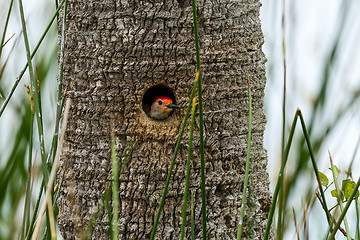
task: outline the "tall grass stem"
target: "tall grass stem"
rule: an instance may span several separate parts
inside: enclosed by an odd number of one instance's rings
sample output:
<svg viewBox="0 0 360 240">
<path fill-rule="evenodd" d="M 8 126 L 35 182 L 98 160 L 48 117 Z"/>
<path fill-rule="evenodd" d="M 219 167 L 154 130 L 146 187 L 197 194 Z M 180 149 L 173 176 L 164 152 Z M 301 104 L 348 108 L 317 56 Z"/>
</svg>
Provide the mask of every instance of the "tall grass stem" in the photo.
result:
<svg viewBox="0 0 360 240">
<path fill-rule="evenodd" d="M 323 202 L 323 206 L 327 219 L 330 229 L 332 226 L 332 222 L 331 218 L 327 205 L 323 189 L 322 187 L 318 169 L 314 155 L 311 144 L 309 134 L 306 127 L 305 122 L 302 115 L 301 111 L 299 109 L 299 115 L 302 127 L 303 133 L 304 134 L 310 156 L 311 161 L 314 169 L 314 171 L 318 185 L 321 196 Z"/>
<path fill-rule="evenodd" d="M 41 184 L 40 189 L 35 206 L 33 212 L 32 219 L 28 230 L 26 236 L 26 240 L 29 240 L 33 234 L 33 233 L 35 226 L 37 213 L 39 209 L 41 197 L 42 197 L 44 189 L 44 179 L 43 179 Z"/>
<path fill-rule="evenodd" d="M 196 102 L 196 97 L 194 97 L 192 103 L 191 119 L 190 128 L 189 142 L 188 149 L 188 153 L 186 165 L 185 187 L 184 192 L 183 202 L 182 215 L 181 234 L 181 240 L 185 239 L 184 238 L 185 233 L 186 217 L 187 204 L 189 187 L 190 163 L 192 152 L 193 133 L 194 131 L 195 112 Z"/>
<path fill-rule="evenodd" d="M 206 200 L 205 177 L 205 170 L 204 147 L 204 137 L 203 139 L 204 134 L 203 113 L 202 90 L 201 76 L 200 63 L 200 50 L 198 34 L 197 20 L 196 7 L 196 0 L 192 0 L 193 19 L 194 31 L 195 44 L 196 56 L 197 71 L 199 75 L 198 80 L 198 89 L 199 121 L 199 126 L 200 148 L 200 157 L 201 179 L 201 186 L 202 208 L 202 224 L 203 240 L 206 240 L 207 236 L 206 212 Z"/>
<path fill-rule="evenodd" d="M 300 112 L 299 108 L 295 114 L 290 131 L 287 144 L 282 158 L 280 171 L 279 172 L 277 181 L 272 200 L 272 202 L 269 213 L 268 220 L 264 236 L 264 240 L 268 240 L 275 210 L 276 206 L 276 204 L 279 192 L 282 187 L 284 175 L 284 171 L 288 157 L 296 125 L 298 116 Z"/>
<path fill-rule="evenodd" d="M 194 193 L 195 192 L 191 191 L 191 240 L 195 240 L 195 221 L 194 217 L 195 219 L 194 212 Z"/>
<path fill-rule="evenodd" d="M 51 196 L 49 196 L 48 200 L 47 198 L 48 215 L 48 219 L 50 227 L 51 239 L 56 239 L 56 231 L 55 222 L 54 211 L 52 203 Z"/>
<path fill-rule="evenodd" d="M 282 131 L 281 152 L 282 155 L 281 160 L 285 159 L 283 157 L 285 145 L 285 136 L 286 114 L 286 54 L 285 33 L 285 0 L 282 0 L 282 21 L 281 25 L 282 31 L 282 44 L 283 66 L 283 95 L 282 116 Z M 282 238 L 283 234 L 283 211 L 285 203 L 284 196 L 284 189 L 285 188 L 281 187 L 278 205 L 279 206 L 278 211 L 278 216 L 277 235 L 278 239 Z M 283 186 L 283 183 L 281 183 L 281 186 Z"/>
<path fill-rule="evenodd" d="M 46 188 L 45 199 L 41 208 L 38 216 L 37 221 L 34 232 L 32 236 L 32 240 L 36 240 L 39 233 L 42 221 L 42 219 L 46 209 L 47 202 L 51 194 L 52 190 L 53 182 L 54 182 L 57 170 L 57 166 L 59 161 L 60 155 L 62 149 L 62 145 L 64 140 L 65 130 L 66 129 L 69 112 L 71 101 L 70 99 L 67 99 L 65 107 L 64 115 L 62 125 L 61 127 L 62 131 L 60 135 L 59 145 L 57 149 L 54 163 L 50 174 L 48 183 Z"/>
<path fill-rule="evenodd" d="M 113 233 L 114 235 L 113 228 L 113 217 L 111 205 L 110 200 L 112 189 L 112 184 L 109 188 L 109 191 L 105 191 L 104 195 L 104 204 L 107 210 L 108 216 L 108 221 L 110 237 L 111 240 L 113 239 Z"/>
<path fill-rule="evenodd" d="M 20 239 L 25 239 L 25 234 L 29 227 L 30 215 L 30 202 L 32 193 L 31 189 L 32 183 L 31 185 L 32 169 L 32 158 L 33 138 L 33 125 L 34 113 L 35 112 L 31 111 L 30 124 L 29 144 L 28 157 L 28 172 L 26 186 L 26 193 L 24 207 L 23 219 L 22 226 L 21 235 Z M 30 98 L 30 103 L 32 100 L 30 96 Z"/>
<path fill-rule="evenodd" d="M 13 0 L 11 0 L 8 11 L 4 27 L 2 36 L 0 44 L 0 60 L 1 58 L 3 46 L 5 39 L 6 34 L 9 21 L 12 9 L 13 4 Z M 1 77 L 1 73 L 0 75 Z"/>
<path fill-rule="evenodd" d="M 175 162 L 180 146 L 180 145 L 185 128 L 186 124 L 186 119 L 187 121 L 190 112 L 192 101 L 194 97 L 195 92 L 197 84 L 197 80 L 199 75 L 199 72 L 196 76 L 190 97 L 190 100 L 187 107 L 183 120 L 178 138 L 176 144 L 173 156 L 170 165 L 167 177 L 165 183 L 159 206 L 157 213 L 155 217 L 153 228 L 151 233 L 150 240 L 154 240 L 156 233 L 157 227 L 160 217 L 164 204 L 167 192 Z"/>
</svg>

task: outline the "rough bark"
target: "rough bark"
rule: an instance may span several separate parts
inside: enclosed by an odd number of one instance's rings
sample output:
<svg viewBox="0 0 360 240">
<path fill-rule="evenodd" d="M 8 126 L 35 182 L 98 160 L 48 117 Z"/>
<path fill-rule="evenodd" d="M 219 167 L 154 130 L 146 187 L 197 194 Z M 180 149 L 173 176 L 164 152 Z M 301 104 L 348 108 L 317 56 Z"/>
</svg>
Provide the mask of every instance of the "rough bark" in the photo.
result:
<svg viewBox="0 0 360 240">
<path fill-rule="evenodd" d="M 64 239 L 79 238 L 97 207 L 104 190 L 111 180 L 110 139 L 110 118 L 116 122 L 116 145 L 119 158 L 126 147 L 134 143 L 131 156 L 120 177 L 119 195 L 120 203 L 119 239 L 148 239 L 151 231 L 182 119 L 188 102 L 195 75 L 195 53 L 191 6 L 186 2 L 168 1 L 88 0 L 71 0 L 68 7 L 64 78 L 64 88 L 73 101 L 66 136 L 65 148 L 62 154 L 60 178 L 63 182 L 59 204 L 59 225 Z M 245 215 L 244 239 L 262 239 L 266 223 L 269 203 L 267 164 L 266 152 L 263 148 L 263 134 L 266 120 L 263 110 L 263 102 L 265 82 L 265 57 L 262 51 L 263 37 L 259 18 L 260 0 L 229 0 L 215 1 L 197 0 L 203 79 L 203 87 L 207 205 L 207 235 L 209 239 L 235 239 L 241 204 L 246 155 L 248 124 L 248 106 L 247 79 L 251 84 L 253 99 L 253 109 L 251 163 L 249 194 Z M 179 239 L 187 148 L 187 136 L 182 143 L 156 235 L 158 239 Z M 168 120 L 156 121 L 151 119 L 143 112 L 142 97 L 149 88 L 160 83 L 173 91 L 178 105 L 182 106 Z M 195 232 L 196 240 L 202 237 L 199 151 L 198 146 L 199 134 L 196 128 L 190 185 L 190 191 L 194 191 L 196 217 Z M 108 215 L 104 213 L 100 218 L 91 239 L 109 239 Z M 186 230 L 189 237 L 189 223 Z"/>
</svg>

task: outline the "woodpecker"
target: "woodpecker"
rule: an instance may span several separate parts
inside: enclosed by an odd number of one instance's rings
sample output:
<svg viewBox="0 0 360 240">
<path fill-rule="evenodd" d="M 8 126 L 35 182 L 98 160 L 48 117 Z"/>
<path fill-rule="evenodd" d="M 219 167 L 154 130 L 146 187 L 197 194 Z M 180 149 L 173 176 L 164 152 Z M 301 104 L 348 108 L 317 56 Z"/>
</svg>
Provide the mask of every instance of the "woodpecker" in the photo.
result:
<svg viewBox="0 0 360 240">
<path fill-rule="evenodd" d="M 167 118 L 172 111 L 176 108 L 179 108 L 179 106 L 173 103 L 172 99 L 166 96 L 159 96 L 154 99 L 151 106 L 147 111 L 148 116 L 149 116 L 154 119 L 159 120 L 161 120 Z"/>
</svg>

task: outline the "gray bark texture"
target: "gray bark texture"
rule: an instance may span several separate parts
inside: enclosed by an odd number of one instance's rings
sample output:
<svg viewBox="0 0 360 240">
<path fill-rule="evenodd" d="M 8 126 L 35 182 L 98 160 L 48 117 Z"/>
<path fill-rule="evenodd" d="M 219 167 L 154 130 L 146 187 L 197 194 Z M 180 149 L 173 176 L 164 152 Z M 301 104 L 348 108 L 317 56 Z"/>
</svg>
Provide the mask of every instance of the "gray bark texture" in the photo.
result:
<svg viewBox="0 0 360 240">
<path fill-rule="evenodd" d="M 70 0 L 68 8 L 63 89 L 72 102 L 58 178 L 62 182 L 61 195 L 58 201 L 59 211 L 58 219 L 61 232 L 65 239 L 79 239 L 97 210 L 104 192 L 111 182 L 111 163 L 110 124 L 111 118 L 115 123 L 117 155 L 119 159 L 127 159 L 119 180 L 119 239 L 149 239 L 173 153 L 196 73 L 195 48 L 193 28 L 192 9 L 189 2 L 178 2 L 174 0 Z M 259 16 L 260 0 L 198 0 L 197 5 L 202 66 L 205 142 L 207 221 L 207 239 L 235 239 L 240 213 L 245 167 L 248 129 L 248 80 L 251 84 L 253 103 L 252 140 L 250 174 L 244 224 L 243 239 L 262 239 L 271 200 L 268 190 L 267 157 L 263 145 L 263 136 L 266 120 L 263 110 L 265 79 L 265 57 L 262 51 L 263 37 Z M 155 239 L 180 239 L 181 214 L 184 188 L 189 126 L 187 126 L 176 162 Z M 180 108 L 168 119 L 161 121 L 150 119 L 143 110 L 142 99 L 147 89 L 157 85 L 166 86 L 172 91 Z M 199 137 L 198 126 L 194 134 L 194 143 L 191 164 L 190 190 L 195 193 L 195 239 L 202 239 Z M 105 210 L 98 219 L 91 239 L 110 239 L 108 215 Z M 190 210 L 187 212 L 186 239 L 190 239 Z"/>
</svg>

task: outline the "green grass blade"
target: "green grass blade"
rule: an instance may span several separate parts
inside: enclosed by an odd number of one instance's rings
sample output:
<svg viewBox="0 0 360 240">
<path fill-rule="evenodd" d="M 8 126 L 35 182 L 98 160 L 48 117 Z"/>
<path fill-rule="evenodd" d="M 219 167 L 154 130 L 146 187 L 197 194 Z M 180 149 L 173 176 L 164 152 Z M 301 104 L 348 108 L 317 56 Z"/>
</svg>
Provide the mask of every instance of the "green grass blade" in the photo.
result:
<svg viewBox="0 0 360 240">
<path fill-rule="evenodd" d="M 56 239 L 56 230 L 55 223 L 54 210 L 53 208 L 51 196 L 47 199 L 47 205 L 48 209 L 47 214 L 48 212 L 48 218 L 49 224 L 50 235 L 52 240 Z"/>
<path fill-rule="evenodd" d="M 37 91 L 36 91 L 38 102 L 38 112 L 37 117 L 38 131 L 40 146 L 40 151 L 42 155 L 42 161 L 46 163 L 46 159 L 45 144 L 44 134 L 43 119 L 42 105 L 41 96 L 40 90 L 41 92 L 40 85 L 40 81 L 37 67 L 35 70 L 36 74 L 35 79 L 37 86 Z M 48 172 L 48 167 L 46 167 L 46 172 Z M 35 107 L 34 110 L 36 111 Z M 45 165 L 48 166 L 48 164 Z M 30 88 L 31 90 L 31 85 Z M 39 125 L 40 123 L 40 127 Z"/>
<path fill-rule="evenodd" d="M 337 192 L 337 198 L 338 204 L 340 207 L 340 208 L 342 212 L 344 208 L 343 207 L 341 197 L 341 191 L 338 185 L 337 173 L 336 175 L 335 170 L 332 159 L 332 157 L 329 150 L 328 151 L 330 160 L 331 168 L 331 169 L 333 176 L 335 188 Z M 351 240 L 351 238 L 348 223 L 346 217 L 344 217 L 344 221 L 345 227 L 346 232 L 347 240 Z"/>
<path fill-rule="evenodd" d="M 109 191 L 105 191 L 104 198 L 104 204 L 106 207 L 108 215 L 109 221 L 109 227 L 110 239 L 113 239 L 113 217 L 111 205 L 110 201 L 111 193 L 111 188 L 109 188 Z M 110 186 L 112 186 L 111 184 Z"/>
<path fill-rule="evenodd" d="M 194 31 L 195 43 L 196 57 L 197 71 L 199 76 L 198 79 L 198 95 L 199 101 L 198 99 L 199 109 L 199 127 L 200 147 L 200 151 L 201 185 L 202 207 L 202 225 L 203 239 L 206 240 L 207 236 L 206 211 L 206 201 L 205 178 L 205 171 L 204 148 L 204 138 L 203 140 L 204 133 L 203 114 L 202 91 L 201 75 L 200 64 L 200 51 L 198 33 L 197 23 L 196 4 L 196 0 L 192 0 L 193 19 Z"/>
<path fill-rule="evenodd" d="M 29 227 L 30 215 L 30 202 L 32 194 L 31 188 L 32 164 L 32 156 L 33 140 L 32 142 L 33 136 L 33 130 L 34 114 L 32 110 L 32 112 L 30 122 L 31 122 L 30 127 L 29 145 L 28 164 L 28 174 L 26 186 L 26 194 L 25 198 L 24 209 L 22 227 L 20 239 L 25 239 L 25 234 L 27 231 Z"/>
<path fill-rule="evenodd" d="M 28 67 L 28 61 L 25 66 L 20 73 L 12 87 L 12 88 L 6 97 L 0 109 L 0 117 L 1 117 L 14 92 L 18 85 L 21 79 Z M 46 28 L 39 40 L 37 44 L 31 54 L 31 59 L 34 57 L 41 44 L 43 40 L 47 34 L 60 9 L 65 1 L 66 0 L 62 0 L 61 4 L 60 4 L 52 18 Z"/>
<path fill-rule="evenodd" d="M 241 239 L 243 224 L 243 219 L 245 210 L 247 195 L 247 189 L 249 173 L 250 161 L 251 142 L 251 138 L 252 118 L 252 102 L 251 91 L 250 86 L 248 81 L 249 106 L 249 110 L 248 129 L 248 137 L 247 148 L 246 163 L 245 170 L 244 183 L 243 190 L 242 203 L 241 208 L 240 217 L 237 234 L 237 240 Z"/>
<path fill-rule="evenodd" d="M 40 202 L 44 188 L 44 178 L 41 184 L 39 194 L 35 205 L 31 222 L 28 230 L 26 236 L 26 240 L 29 240 L 31 237 L 33 233 L 33 231 L 35 227 L 36 216 L 39 208 Z"/>
<path fill-rule="evenodd" d="M 196 103 L 196 99 L 194 96 L 192 103 L 191 119 L 190 130 L 189 142 L 188 149 L 188 153 L 186 165 L 185 187 L 184 192 L 183 202 L 182 215 L 181 234 L 181 240 L 185 239 L 184 238 L 185 233 L 186 215 L 187 204 L 189 185 L 190 166 L 190 162 L 192 153 L 193 131 L 194 133 L 195 110 Z"/>
<path fill-rule="evenodd" d="M 186 121 L 189 115 L 191 107 L 191 100 L 190 100 L 186 110 L 185 116 L 184 116 L 179 135 L 176 144 L 173 157 L 172 158 L 170 165 L 164 188 L 161 198 L 159 206 L 155 219 L 153 227 L 150 238 L 152 240 L 154 240 L 157 228 L 158 223 L 160 218 L 161 212 L 163 208 L 167 191 L 170 181 L 175 162 L 178 152 L 184 131 L 185 129 Z M 190 95 L 190 99 L 193 99 L 194 97 L 195 92 L 197 84 L 197 80 L 199 75 L 198 73 L 194 83 L 191 94 Z"/>
<path fill-rule="evenodd" d="M 299 115 L 303 131 L 308 148 L 310 156 L 311 161 L 313 166 L 316 178 L 323 203 L 323 207 L 327 218 L 328 223 L 330 227 L 332 226 L 332 222 L 331 218 L 327 205 L 323 189 L 321 183 L 320 176 L 319 178 L 319 173 L 315 159 L 311 144 L 310 139 L 308 132 L 306 128 L 305 122 L 302 115 L 301 111 L 299 109 Z"/>
<path fill-rule="evenodd" d="M 38 83 L 35 78 L 31 60 L 30 50 L 29 45 L 26 27 L 23 7 L 22 2 L 23 1 L 19 0 L 19 8 L 21 19 L 22 29 L 24 40 L 25 47 L 26 51 L 27 60 L 27 64 L 29 67 L 29 72 L 31 84 L 30 91 L 32 96 L 34 100 L 34 106 L 37 122 L 38 128 L 38 134 L 40 145 L 40 149 L 43 169 L 43 173 L 45 178 L 46 179 L 48 175 L 48 171 L 46 163 L 45 155 L 44 138 L 41 109 L 39 89 Z"/>
<path fill-rule="evenodd" d="M 22 0 L 18 1 L 21 19 L 22 29 L 27 59 L 27 63 L 29 70 L 30 80 L 31 84 L 30 88 L 31 96 L 33 97 L 34 103 L 35 114 L 37 122 L 38 136 L 39 137 L 40 149 L 42 164 L 42 168 L 45 181 L 48 181 L 49 177 L 49 172 L 46 161 L 45 141 L 43 125 L 41 106 L 40 87 L 39 81 L 35 78 L 32 63 L 29 44 L 26 26 L 23 7 Z M 42 216 L 41 214 L 40 219 L 35 228 L 34 235 L 31 237 L 34 239 L 37 237 L 40 227 Z M 48 185 L 47 190 L 45 201 L 42 209 L 46 208 L 46 202 L 49 201 L 49 193 L 53 193 Z M 47 222 L 50 227 L 49 230 L 53 233 L 55 227 L 49 221 L 50 217 Z M 49 181 L 50 184 L 54 181 Z M 51 213 L 48 212 L 48 217 Z M 54 234 L 50 234 L 53 236 Z"/>
<path fill-rule="evenodd" d="M 63 0 L 59 6 L 58 2 L 59 1 L 55 0 L 57 10 L 58 8 L 59 10 L 64 3 L 63 18 L 62 18 L 61 41 L 60 45 L 59 64 L 59 74 L 57 83 L 57 93 L 58 91 L 57 99 L 57 103 L 55 123 L 55 128 L 51 146 L 51 150 L 48 155 L 48 159 L 47 162 L 51 164 L 54 163 L 56 155 L 58 145 L 59 133 L 60 120 L 63 107 L 64 97 L 63 99 L 62 91 L 63 69 L 64 60 L 65 38 L 65 31 L 66 27 L 67 15 L 68 0 Z M 55 205 L 55 209 L 58 209 L 56 203 L 56 199 L 60 192 L 60 187 L 56 195 L 52 191 L 52 195 Z M 59 16 L 58 9 L 52 18 L 54 19 L 56 14 L 57 21 Z"/>
<path fill-rule="evenodd" d="M 96 224 L 102 215 L 104 211 L 105 206 L 106 208 L 109 220 L 109 225 L 110 239 L 114 238 L 113 237 L 113 226 L 112 221 L 113 217 L 112 212 L 110 201 L 112 187 L 111 183 L 110 186 L 106 186 L 105 190 L 103 194 L 95 212 L 91 217 L 85 229 L 82 233 L 80 238 L 83 240 L 91 239 L 90 238 L 96 226 Z M 136 143 L 136 141 L 127 141 L 119 162 L 118 173 L 119 177 L 123 171 L 123 167 L 126 165 L 130 158 L 133 150 Z"/>
<path fill-rule="evenodd" d="M 277 200 L 280 189 L 281 188 L 283 187 L 282 182 L 283 184 L 284 171 L 288 157 L 293 137 L 297 121 L 297 119 L 300 113 L 300 110 L 298 109 L 295 114 L 292 124 L 288 139 L 288 140 L 284 153 L 281 163 L 281 167 L 278 176 L 277 182 L 272 200 L 272 204 L 269 213 L 268 220 L 264 236 L 264 240 L 268 240 L 269 238 L 270 231 L 274 214 Z"/>
<path fill-rule="evenodd" d="M 3 46 L 5 39 L 6 34 L 9 20 L 10 19 L 10 15 L 12 10 L 13 2 L 13 0 L 11 0 L 8 11 L 6 19 L 5 24 L 3 31 L 3 33 L 0 45 L 0 60 L 1 58 Z"/>
<path fill-rule="evenodd" d="M 22 0 L 18 0 L 22 26 L 22 29 L 23 33 L 26 52 L 28 66 L 29 68 L 29 72 L 31 85 L 30 88 L 31 94 L 34 100 L 34 106 L 38 129 L 38 134 L 40 145 L 41 158 L 42 162 L 43 173 L 46 181 L 48 180 L 49 175 L 47 166 L 46 162 L 45 149 L 44 141 L 45 143 L 42 119 L 42 118 L 40 106 L 40 96 L 37 82 L 34 75 L 34 72 L 32 64 L 29 44 L 25 20 L 23 7 Z"/>
<path fill-rule="evenodd" d="M 118 238 L 118 225 L 119 205 L 119 200 L 118 189 L 119 183 L 118 166 L 116 154 L 115 135 L 115 131 L 114 122 L 112 121 L 110 125 L 111 125 L 111 151 L 112 171 L 113 178 L 112 187 L 112 197 L 113 211 L 112 228 L 113 240 L 117 240 Z"/>
<path fill-rule="evenodd" d="M 312 138 L 312 147 L 315 152 L 319 150 L 323 143 L 325 139 L 331 135 L 334 130 L 336 125 L 344 118 L 349 110 L 357 106 L 360 95 L 360 91 L 358 90 L 351 94 L 349 102 L 345 103 L 343 106 L 336 114 L 334 113 L 335 117 L 331 119 L 329 123 L 322 127 L 322 132 L 313 137 Z M 299 148 L 298 160 L 298 164 L 296 167 L 295 173 L 288 180 L 288 185 L 293 186 L 297 178 L 306 167 L 307 160 L 309 156 L 308 150 L 306 149 L 305 142 L 305 138 L 304 137 L 299 141 L 298 150 Z M 309 136 L 311 136 L 310 129 L 309 132 Z M 311 126 L 309 123 L 309 130 Z"/>
<path fill-rule="evenodd" d="M 46 187 L 45 198 L 40 210 L 34 232 L 32 236 L 32 240 L 36 240 L 39 233 L 42 221 L 43 215 L 45 213 L 47 202 L 53 191 L 53 183 L 55 179 L 56 174 L 61 151 L 62 145 L 64 141 L 65 130 L 67 125 L 67 120 L 68 118 L 71 101 L 72 100 L 68 99 L 67 100 L 65 107 L 64 116 L 61 128 L 63 130 L 60 137 L 59 146 L 57 150 L 54 163 L 52 167 Z"/>
<path fill-rule="evenodd" d="M 281 151 L 281 155 L 282 153 L 281 159 L 283 159 L 284 150 L 285 146 L 285 136 L 286 114 L 286 55 L 285 34 L 285 0 L 282 0 L 282 43 L 283 65 L 283 72 L 284 70 L 283 79 L 283 95 L 282 116 L 282 132 Z M 278 239 L 282 238 L 283 234 L 283 209 L 285 204 L 284 201 L 284 188 L 280 188 L 280 193 L 278 205 L 278 216 L 277 235 Z M 280 184 L 283 185 L 283 183 Z"/>
<path fill-rule="evenodd" d="M 340 225 L 346 214 L 348 209 L 349 209 L 351 203 L 357 193 L 358 190 L 360 185 L 360 178 L 359 178 L 355 187 L 347 202 L 347 203 L 342 211 L 340 216 L 335 225 L 334 229 L 333 229 L 331 234 L 329 238 L 329 240 L 333 240 L 335 239 L 335 235 L 340 226 Z"/>
<path fill-rule="evenodd" d="M 194 221 L 195 223 L 194 217 L 195 219 L 194 214 L 194 193 L 195 192 L 191 191 L 191 240 L 195 240 L 195 225 Z"/>
<path fill-rule="evenodd" d="M 55 8 L 57 9 L 59 5 L 59 4 L 58 0 L 55 0 Z M 58 23 L 59 18 L 59 14 L 56 15 L 57 20 L 56 23 Z"/>
</svg>

